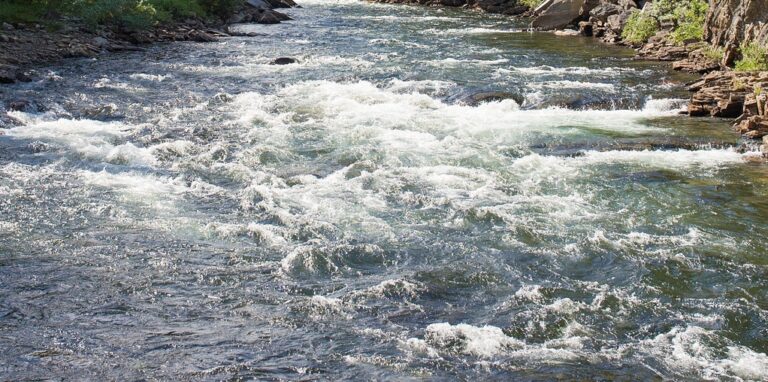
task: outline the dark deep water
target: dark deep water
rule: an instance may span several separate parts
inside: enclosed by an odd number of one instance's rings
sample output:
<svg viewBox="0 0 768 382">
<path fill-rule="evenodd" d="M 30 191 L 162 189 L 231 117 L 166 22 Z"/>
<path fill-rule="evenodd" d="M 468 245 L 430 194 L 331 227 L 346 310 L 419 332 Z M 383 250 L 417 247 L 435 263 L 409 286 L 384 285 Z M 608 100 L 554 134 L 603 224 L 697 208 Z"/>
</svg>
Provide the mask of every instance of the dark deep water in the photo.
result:
<svg viewBox="0 0 768 382">
<path fill-rule="evenodd" d="M 73 60 L 52 69 L 40 82 L 0 87 L 1 99 L 36 98 L 47 111 L 11 114 L 25 123 L 0 135 L 0 379 L 187 380 L 556 380 L 768 380 L 768 167 L 733 149 L 740 143 L 726 122 L 679 117 L 687 76 L 667 71 L 667 65 L 632 61 L 632 52 L 575 37 L 522 33 L 510 19 L 453 10 L 313 0 L 290 12 L 297 21 L 276 26 L 242 26 L 264 35 L 205 44 L 187 43 L 154 46 L 144 53 L 113 54 L 97 60 Z M 505 91 L 515 98 L 472 106 L 463 100 L 478 91 Z M 279 56 L 297 57 L 301 64 L 274 67 L 266 63 Z"/>
</svg>

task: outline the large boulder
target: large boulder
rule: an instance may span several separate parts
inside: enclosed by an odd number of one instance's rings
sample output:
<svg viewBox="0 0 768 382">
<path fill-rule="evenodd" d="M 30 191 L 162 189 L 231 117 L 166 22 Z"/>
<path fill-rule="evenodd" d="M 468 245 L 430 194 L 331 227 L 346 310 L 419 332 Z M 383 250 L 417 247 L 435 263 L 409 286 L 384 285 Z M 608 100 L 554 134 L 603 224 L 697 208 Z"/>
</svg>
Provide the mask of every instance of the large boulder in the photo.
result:
<svg viewBox="0 0 768 382">
<path fill-rule="evenodd" d="M 614 32 L 620 34 L 623 30 L 632 13 L 631 11 L 624 11 L 623 13 L 617 14 L 612 15 L 608 17 L 606 22 L 606 26 Z"/>
<path fill-rule="evenodd" d="M 549 5 L 545 8 L 539 7 L 536 11 L 538 15 L 533 21 L 531 27 L 546 30 L 557 29 L 562 28 L 574 22 L 580 17 L 585 0 L 552 0 L 544 3 Z"/>
<path fill-rule="evenodd" d="M 595 19 L 605 23 L 609 16 L 616 15 L 622 13 L 623 9 L 619 6 L 614 4 L 608 3 L 603 3 L 589 11 L 589 15 Z"/>
</svg>

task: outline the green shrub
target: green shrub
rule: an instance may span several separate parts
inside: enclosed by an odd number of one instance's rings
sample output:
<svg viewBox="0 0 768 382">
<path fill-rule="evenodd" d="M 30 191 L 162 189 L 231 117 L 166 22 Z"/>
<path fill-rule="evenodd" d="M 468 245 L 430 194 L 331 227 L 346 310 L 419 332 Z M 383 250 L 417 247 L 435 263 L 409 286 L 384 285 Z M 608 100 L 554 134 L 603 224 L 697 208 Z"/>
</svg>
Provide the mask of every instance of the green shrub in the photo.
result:
<svg viewBox="0 0 768 382">
<path fill-rule="evenodd" d="M 50 19 L 57 15 L 68 13 L 74 4 L 74 0 L 0 0 L 0 22 L 23 23 L 33 23 L 42 22 L 47 19 Z"/>
<path fill-rule="evenodd" d="M 722 47 L 718 47 L 707 45 L 701 49 L 703 56 L 710 60 L 714 62 L 719 62 L 723 60 L 724 54 L 724 50 Z"/>
<path fill-rule="evenodd" d="M 0 2 L 0 21 L 15 23 L 29 23 L 36 22 L 41 19 L 42 15 L 44 14 L 45 8 L 34 4 L 22 4 L 14 2 Z"/>
<path fill-rule="evenodd" d="M 207 15 L 205 11 L 198 1 L 182 0 L 149 0 L 149 2 L 154 8 L 156 12 L 156 18 L 161 21 L 177 20 L 192 17 L 203 17 Z"/>
<path fill-rule="evenodd" d="M 735 69 L 738 71 L 768 71 L 768 51 L 756 43 L 750 43 L 741 47 L 742 58 L 735 63 Z"/>
<path fill-rule="evenodd" d="M 519 3 L 520 5 L 524 5 L 530 7 L 528 8 L 534 9 L 544 2 L 544 0 L 520 0 Z"/>
<path fill-rule="evenodd" d="M 85 0 L 80 5 L 78 15 L 82 17 L 85 22 L 92 26 L 107 24 L 115 24 L 122 28 L 130 30 L 138 30 L 148 28 L 155 24 L 157 13 L 154 7 L 149 3 L 143 0 Z"/>
<path fill-rule="evenodd" d="M 634 10 L 628 19 L 622 32 L 622 38 L 627 41 L 633 44 L 640 44 L 645 42 L 658 31 L 659 25 L 658 20 L 650 14 Z"/>
<path fill-rule="evenodd" d="M 672 39 L 675 43 L 680 44 L 692 40 L 702 40 L 704 32 L 704 25 L 708 8 L 708 3 L 703 0 L 691 0 L 689 3 L 678 6 L 673 12 L 677 25 L 671 34 Z"/>
<path fill-rule="evenodd" d="M 88 24 L 92 26 L 109 24 L 114 25 L 127 29 L 145 29 L 161 22 L 165 22 L 193 17 L 226 19 L 243 4 L 245 0 L 0 0 L 0 22 L 15 22 L 28 23 L 39 22 L 48 16 L 57 15 L 67 15 L 81 18 Z"/>
</svg>

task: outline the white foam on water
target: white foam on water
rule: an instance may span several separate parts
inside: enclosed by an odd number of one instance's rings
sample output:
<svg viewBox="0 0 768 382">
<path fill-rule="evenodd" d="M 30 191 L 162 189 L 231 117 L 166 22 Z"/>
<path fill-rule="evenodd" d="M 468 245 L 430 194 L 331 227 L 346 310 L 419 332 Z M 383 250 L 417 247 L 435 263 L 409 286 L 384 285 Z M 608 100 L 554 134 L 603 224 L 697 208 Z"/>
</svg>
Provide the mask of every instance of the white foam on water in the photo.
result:
<svg viewBox="0 0 768 382">
<path fill-rule="evenodd" d="M 535 302 L 540 302 L 545 298 L 541 292 L 541 285 L 523 285 L 516 291 L 514 295 L 516 298 L 530 301 Z"/>
<path fill-rule="evenodd" d="M 285 136 L 287 124 L 299 113 L 312 124 L 323 123 L 331 138 L 343 136 L 360 139 L 379 137 L 393 144 L 402 137 L 404 127 L 428 141 L 432 140 L 426 133 L 438 132 L 442 135 L 451 135 L 462 140 L 470 137 L 481 142 L 492 139 L 500 143 L 519 144 L 526 134 L 537 131 L 564 134 L 573 134 L 566 127 L 583 126 L 591 129 L 621 132 L 632 134 L 661 130 L 643 123 L 645 118 L 674 115 L 674 111 L 650 109 L 644 110 L 587 111 L 552 108 L 544 110 L 520 110 L 512 100 L 482 104 L 476 107 L 446 104 L 429 96 L 420 94 L 403 94 L 365 82 L 344 84 L 321 81 L 312 81 L 286 87 L 273 96 L 249 93 L 238 96 L 235 103 L 242 109 L 241 122 L 261 121 L 274 128 L 266 139 L 274 139 L 274 135 Z M 431 156 L 445 153 L 430 151 Z M 282 113 L 274 113 L 278 105 Z M 414 146 L 413 141 L 406 145 Z"/>
<path fill-rule="evenodd" d="M 205 230 L 217 236 L 224 238 L 247 237 L 255 240 L 263 244 L 278 247 L 284 247 L 288 245 L 288 242 L 284 236 L 288 234 L 285 228 L 274 225 L 254 223 L 245 224 L 215 223 L 209 223 L 205 226 Z"/>
<path fill-rule="evenodd" d="M 580 81 L 562 80 L 560 81 L 548 81 L 537 83 L 530 83 L 526 85 L 533 89 L 596 89 L 606 91 L 616 91 L 616 86 L 608 83 L 590 82 Z"/>
<path fill-rule="evenodd" d="M 620 74 L 636 72 L 636 70 L 632 68 L 621 68 L 617 67 L 601 68 L 575 67 L 563 67 L 541 66 L 535 67 L 513 67 L 508 70 L 510 72 L 517 72 L 529 75 L 548 75 L 571 76 L 576 75 L 585 76 L 589 75 L 612 76 Z"/>
<path fill-rule="evenodd" d="M 506 29 L 492 28 L 476 27 L 474 28 L 460 28 L 456 29 L 452 28 L 445 29 L 441 28 L 431 28 L 420 31 L 423 34 L 446 35 L 452 35 L 456 36 L 467 35 L 501 34 L 514 34 L 524 32 L 520 29 Z"/>
<path fill-rule="evenodd" d="M 371 20 L 391 22 L 415 22 L 438 21 L 460 21 L 462 18 L 443 16 L 408 16 L 386 15 L 366 15 L 362 16 L 350 16 L 344 17 L 345 19 L 366 20 Z"/>
<path fill-rule="evenodd" d="M 174 76 L 170 74 L 164 75 L 156 75 L 144 73 L 136 73 L 130 75 L 129 78 L 136 80 L 140 80 L 152 82 L 163 82 L 168 79 Z"/>
<path fill-rule="evenodd" d="M 710 174 L 729 165 L 744 163 L 747 154 L 740 153 L 733 149 L 692 150 L 665 151 L 659 150 L 629 151 L 585 151 L 582 156 L 571 158 L 531 154 L 517 160 L 511 165 L 514 173 L 522 175 L 521 181 L 526 181 L 533 187 L 553 178 L 564 180 L 589 174 L 604 165 L 623 165 L 633 167 L 638 170 L 663 169 L 674 170 L 697 169 L 707 171 L 703 174 Z"/>
<path fill-rule="evenodd" d="M 411 41 L 406 41 L 398 39 L 390 38 L 375 38 L 369 40 L 369 43 L 376 45 L 399 45 L 414 48 L 421 48 L 419 49 L 429 48 L 429 45 L 416 43 Z"/>
<path fill-rule="evenodd" d="M 352 292 L 352 297 L 362 296 L 377 297 L 401 296 L 409 299 L 417 298 L 420 293 L 426 290 L 424 286 L 419 283 L 417 283 L 402 279 L 389 279 L 391 280 L 386 280 L 372 287 L 357 291 Z"/>
<path fill-rule="evenodd" d="M 405 81 L 397 79 L 392 79 L 387 85 L 387 89 L 395 93 L 415 93 L 413 92 L 428 94 L 441 93 L 456 87 L 457 83 L 446 81 L 429 80 L 413 81 Z"/>
<path fill-rule="evenodd" d="M 86 184 L 112 190 L 120 194 L 124 202 L 147 206 L 159 213 L 176 211 L 175 203 L 183 194 L 189 190 L 186 186 L 180 184 L 171 178 L 166 178 L 135 172 L 111 173 L 104 171 L 96 172 L 81 170 L 77 174 Z"/>
<path fill-rule="evenodd" d="M 89 160 L 101 161 L 107 163 L 152 166 L 156 165 L 156 160 L 149 150 L 137 147 L 132 142 L 119 143 L 136 127 L 113 122 L 103 122 L 88 120 L 81 120 L 61 119 L 50 121 L 34 116 L 27 116 L 24 121 L 29 124 L 8 130 L 8 135 L 19 138 L 40 140 L 47 143 L 65 147 L 70 150 Z"/>
<path fill-rule="evenodd" d="M 424 61 L 429 65 L 438 67 L 449 66 L 462 66 L 468 64 L 485 66 L 489 66 L 503 64 L 510 61 L 507 59 L 484 60 L 478 59 L 465 59 L 445 58 L 447 59 L 436 60 L 432 60 Z"/>
<path fill-rule="evenodd" d="M 651 99 L 646 100 L 644 110 L 648 111 L 659 112 L 678 111 L 682 111 L 686 109 L 688 104 L 688 99 Z"/>
<path fill-rule="evenodd" d="M 725 357 L 709 343 L 727 341 L 712 331 L 697 326 L 675 327 L 667 333 L 661 334 L 652 339 L 639 342 L 638 344 L 627 348 L 653 358 L 665 365 L 668 370 L 678 376 L 684 376 L 697 375 L 704 379 L 711 380 L 718 380 L 725 377 L 735 377 L 741 380 L 755 381 L 768 379 L 768 356 L 763 353 L 757 353 L 744 346 L 730 345 Z"/>
<path fill-rule="evenodd" d="M 92 87 L 96 89 L 107 88 L 122 90 L 129 90 L 136 91 L 145 89 L 144 87 L 138 86 L 123 82 L 113 80 L 107 77 L 103 77 L 92 84 Z"/>
<path fill-rule="evenodd" d="M 425 343 L 437 349 L 442 349 L 454 352 L 483 357 L 490 357 L 512 349 L 518 349 L 524 347 L 524 343 L 506 335 L 500 328 L 487 325 L 482 327 L 478 327 L 466 324 L 452 325 L 448 323 L 438 323 L 427 326 L 425 334 Z"/>
</svg>

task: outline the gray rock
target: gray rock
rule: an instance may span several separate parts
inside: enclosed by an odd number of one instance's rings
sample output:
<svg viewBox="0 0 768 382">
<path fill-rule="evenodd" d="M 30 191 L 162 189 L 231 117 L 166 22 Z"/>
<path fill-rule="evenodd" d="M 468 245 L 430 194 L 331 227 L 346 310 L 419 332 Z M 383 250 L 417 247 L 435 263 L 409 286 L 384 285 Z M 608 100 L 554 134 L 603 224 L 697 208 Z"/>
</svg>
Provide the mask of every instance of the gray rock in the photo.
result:
<svg viewBox="0 0 768 382">
<path fill-rule="evenodd" d="M 97 47 L 102 49 L 107 48 L 110 44 L 109 40 L 103 37 L 99 36 L 93 39 L 93 44 Z"/>
<path fill-rule="evenodd" d="M 475 93 L 461 99 L 460 103 L 470 106 L 476 106 L 483 103 L 492 102 L 497 102 L 505 100 L 510 99 L 514 100 L 517 104 L 521 105 L 524 101 L 523 97 L 517 94 L 507 92 L 497 91 L 486 91 Z"/>
<path fill-rule="evenodd" d="M 639 8 L 637 3 L 633 0 L 619 0 L 618 3 L 619 6 L 626 10 L 634 9 Z"/>
<path fill-rule="evenodd" d="M 270 65 L 286 65 L 291 64 L 298 63 L 298 60 L 288 57 L 280 57 L 270 62 Z"/>
<path fill-rule="evenodd" d="M 4 22 L 2 24 L 2 28 L 7 31 L 11 31 L 15 30 L 14 26 L 8 23 Z"/>
<path fill-rule="evenodd" d="M 271 4 L 264 0 L 247 0 L 247 4 L 253 7 L 261 9 L 270 9 L 272 8 Z"/>
<path fill-rule="evenodd" d="M 608 3 L 603 3 L 594 8 L 589 11 L 589 15 L 594 18 L 604 23 L 607 22 L 608 17 L 614 15 L 622 13 L 622 8 L 617 5 Z"/>
<path fill-rule="evenodd" d="M 623 30 L 624 26 L 632 13 L 631 11 L 625 11 L 622 13 L 609 16 L 606 21 L 607 27 L 614 31 L 614 32 L 619 33 Z"/>
<path fill-rule="evenodd" d="M 580 16 L 584 18 L 586 18 L 590 13 L 590 11 L 601 4 L 601 0 L 585 0 L 580 10 Z"/>
<path fill-rule="evenodd" d="M 579 18 L 581 10 L 585 3 L 585 0 L 553 0 L 548 7 L 539 11 L 538 15 L 531 24 L 531 27 L 546 30 L 557 29 L 562 28 L 572 23 Z"/>
</svg>

